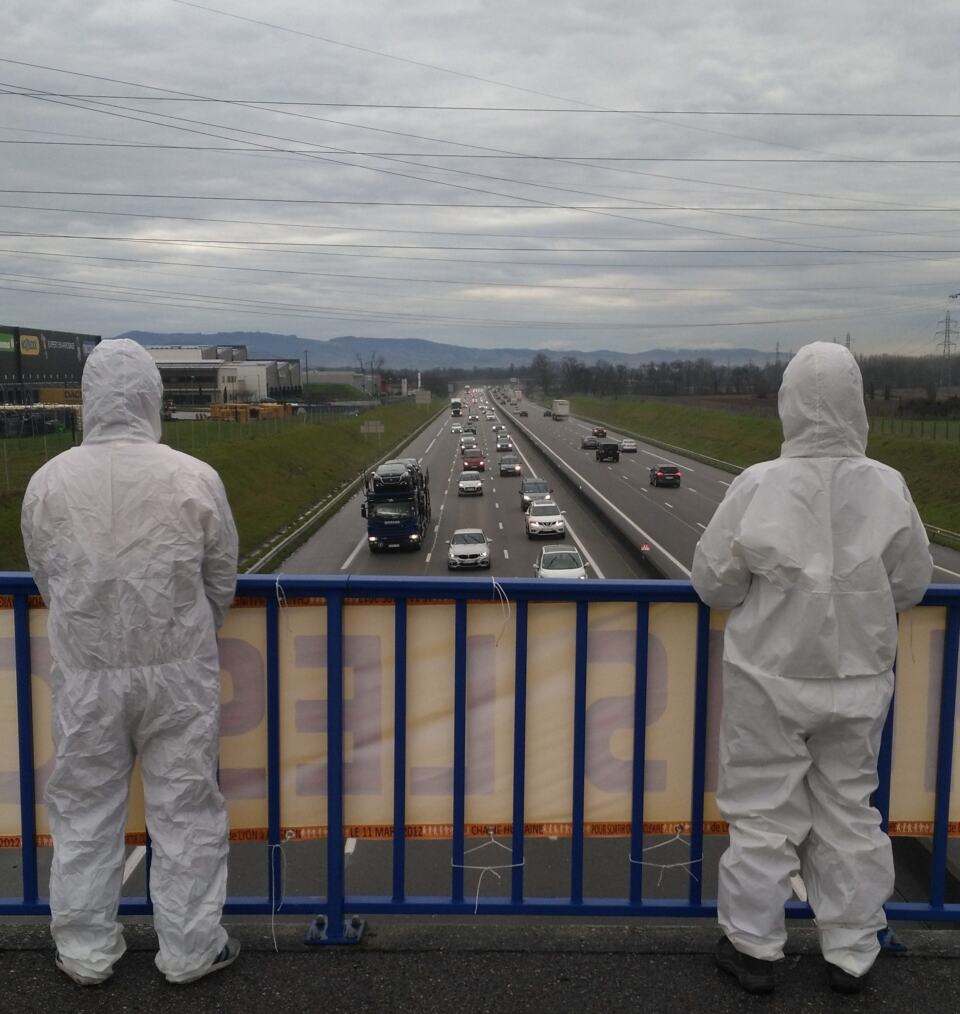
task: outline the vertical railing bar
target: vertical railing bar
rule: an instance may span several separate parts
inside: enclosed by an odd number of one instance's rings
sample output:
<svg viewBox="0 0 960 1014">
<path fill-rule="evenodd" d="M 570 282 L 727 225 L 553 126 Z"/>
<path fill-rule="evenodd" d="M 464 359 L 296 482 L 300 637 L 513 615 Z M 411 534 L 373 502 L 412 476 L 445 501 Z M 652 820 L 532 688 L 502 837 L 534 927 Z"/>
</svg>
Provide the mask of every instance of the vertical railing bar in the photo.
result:
<svg viewBox="0 0 960 1014">
<path fill-rule="evenodd" d="M 406 803 L 406 708 L 407 604 L 405 599 L 397 598 L 395 602 L 394 634 L 395 675 L 394 692 L 394 821 L 392 866 L 393 902 L 402 902 L 405 897 L 405 843 Z"/>
<path fill-rule="evenodd" d="M 572 904 L 581 904 L 583 899 L 584 851 L 586 706 L 588 642 L 588 602 L 580 599 L 576 604 L 576 634 L 575 667 L 573 771 L 571 861 L 571 880 L 570 899 Z"/>
<path fill-rule="evenodd" d="M 514 742 L 513 791 L 512 878 L 511 899 L 514 904 L 522 904 L 524 893 L 524 852 L 525 848 L 524 821 L 525 807 L 526 693 L 528 628 L 528 601 L 522 600 L 516 602 L 516 635 L 514 701 Z"/>
<path fill-rule="evenodd" d="M 949 812 L 954 745 L 954 729 L 956 718 L 958 648 L 960 644 L 960 607 L 950 606 L 947 610 L 947 622 L 944 644 L 939 725 L 933 846 L 931 897 L 931 907 L 942 909 L 945 899 Z"/>
<path fill-rule="evenodd" d="M 693 748 L 693 779 L 691 801 L 690 874 L 688 900 L 691 905 L 700 905 L 702 896 L 703 862 L 703 829 L 705 773 L 710 634 L 710 609 L 701 603 L 698 607 L 695 685 L 695 699 Z"/>
<path fill-rule="evenodd" d="M 327 768 L 327 820 L 328 830 L 327 853 L 327 939 L 333 943 L 344 940 L 344 781 L 343 758 L 343 619 L 344 599 L 342 593 L 327 594 L 327 725 L 328 735 Z"/>
<path fill-rule="evenodd" d="M 14 622 L 19 764 L 21 849 L 22 865 L 22 895 L 24 903 L 36 903 L 38 895 L 36 828 L 36 815 L 31 670 L 29 615 L 29 600 L 26 594 L 16 594 L 14 598 Z"/>
<path fill-rule="evenodd" d="M 896 697 L 895 687 L 897 679 L 894 679 L 894 691 L 881 736 L 880 748 L 878 756 L 878 786 L 873 798 L 873 804 L 880 813 L 882 830 L 887 834 L 889 826 L 889 812 L 891 792 L 892 756 L 893 731 Z M 893 670 L 896 674 L 896 663 Z"/>
<path fill-rule="evenodd" d="M 643 852 L 644 836 L 644 803 L 645 785 L 647 686 L 649 642 L 649 603 L 638 601 L 636 612 L 635 693 L 634 710 L 634 746 L 633 751 L 630 859 L 629 898 L 632 905 L 642 905 L 643 887 L 643 868 L 640 864 Z"/>
<path fill-rule="evenodd" d="M 281 777 L 279 705 L 280 696 L 279 683 L 279 603 L 276 596 L 268 596 L 265 601 L 266 643 L 266 713 L 267 735 L 267 805 L 268 827 L 268 898 L 272 911 L 276 906 L 282 893 L 282 857 L 278 846 L 281 841 Z"/>
<path fill-rule="evenodd" d="M 453 827 L 451 871 L 451 899 L 454 904 L 464 900 L 465 817 L 466 769 L 466 691 L 467 676 L 466 653 L 467 621 L 467 601 L 458 597 L 455 608 L 454 740 L 453 777 Z"/>
</svg>

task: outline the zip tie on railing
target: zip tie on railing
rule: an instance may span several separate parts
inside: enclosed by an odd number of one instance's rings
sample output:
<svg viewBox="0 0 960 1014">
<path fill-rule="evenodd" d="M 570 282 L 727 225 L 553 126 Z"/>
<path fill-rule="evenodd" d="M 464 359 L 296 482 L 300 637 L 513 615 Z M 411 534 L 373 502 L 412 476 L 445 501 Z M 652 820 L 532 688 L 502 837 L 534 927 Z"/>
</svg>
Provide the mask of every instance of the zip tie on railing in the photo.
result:
<svg viewBox="0 0 960 1014">
<path fill-rule="evenodd" d="M 285 593 L 281 585 L 282 573 L 277 573 L 275 581 L 275 593 L 277 601 L 281 609 L 287 606 L 287 601 Z"/>
<path fill-rule="evenodd" d="M 478 914 L 480 892 L 483 878 L 487 872 L 492 873 L 498 880 L 502 879 L 501 874 L 497 871 L 525 867 L 525 859 L 519 863 L 499 865 L 483 865 L 455 864 L 451 859 L 451 868 L 481 871 L 478 880 L 476 893 L 474 914 Z M 490 836 L 488 840 L 465 851 L 464 856 L 478 852 L 492 845 L 504 850 L 512 855 L 512 848 L 496 840 L 492 828 L 488 828 Z"/>
<path fill-rule="evenodd" d="M 271 872 L 271 933 L 275 952 L 279 953 L 275 930 L 275 916 L 283 907 L 284 899 L 286 864 L 286 857 L 282 843 L 272 843 L 267 846 L 271 854 L 270 868 Z M 279 877 L 280 881 L 279 904 L 277 903 L 276 864 L 274 860 L 273 850 L 278 850 L 281 858 Z"/>
<path fill-rule="evenodd" d="M 657 883 L 658 889 L 661 885 L 665 871 L 676 868 L 685 868 L 689 876 L 699 883 L 699 879 L 689 867 L 698 864 L 702 864 L 703 858 L 692 859 L 681 862 L 666 864 L 662 864 L 635 859 L 630 855 L 629 860 L 632 865 L 647 866 L 661 870 Z M 679 842 L 689 847 L 690 843 L 677 832 L 673 837 L 665 841 L 642 849 L 643 854 Z"/>
<path fill-rule="evenodd" d="M 512 615 L 510 601 L 502 587 L 495 577 L 491 575 L 493 591 L 499 598 L 504 619 L 500 630 L 495 641 L 495 645 L 498 646 Z"/>
</svg>

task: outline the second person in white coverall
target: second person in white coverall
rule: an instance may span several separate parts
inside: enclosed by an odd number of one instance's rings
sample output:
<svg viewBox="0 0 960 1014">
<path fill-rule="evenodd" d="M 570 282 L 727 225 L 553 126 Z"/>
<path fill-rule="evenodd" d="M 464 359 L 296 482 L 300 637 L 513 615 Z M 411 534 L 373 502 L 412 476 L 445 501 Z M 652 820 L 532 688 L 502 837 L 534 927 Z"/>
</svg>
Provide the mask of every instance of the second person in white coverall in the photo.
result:
<svg viewBox="0 0 960 1014">
<path fill-rule="evenodd" d="M 717 960 L 747 988 L 765 992 L 774 985 L 761 964 L 781 958 L 785 941 L 784 904 L 791 894 L 791 875 L 802 872 L 835 988 L 854 993 L 879 952 L 877 933 L 887 924 L 882 906 L 892 894 L 894 875 L 890 843 L 869 800 L 876 787 L 879 742 L 892 695 L 898 612 L 918 603 L 933 571 L 925 531 L 900 473 L 864 455 L 868 431 L 859 368 L 846 347 L 820 342 L 804 346 L 787 366 L 778 398 L 784 439 L 780 458 L 750 467 L 735 479 L 698 543 L 691 576 L 695 589 L 709 606 L 731 610 L 724 639 L 718 806 L 730 826 L 730 842 L 720 862 L 718 901 L 722 939 Z"/>
<path fill-rule="evenodd" d="M 22 506 L 22 530 L 29 564 L 49 611 L 47 628 L 52 662 L 54 765 L 45 794 L 54 844 L 49 900 L 58 967 L 81 985 L 104 981 L 126 948 L 117 915 L 122 884 L 128 791 L 135 756 L 140 758 L 147 822 L 153 846 L 150 883 L 159 948 L 156 964 L 171 982 L 187 982 L 231 963 L 240 947 L 220 926 L 227 877 L 228 829 L 225 803 L 217 785 L 220 691 L 220 670 L 215 632 L 233 599 L 237 564 L 237 534 L 222 483 L 210 466 L 159 443 L 162 384 L 155 362 L 139 344 L 124 339 L 101 342 L 86 362 L 82 380 L 84 436 L 82 445 L 56 456 L 31 478 Z"/>
</svg>

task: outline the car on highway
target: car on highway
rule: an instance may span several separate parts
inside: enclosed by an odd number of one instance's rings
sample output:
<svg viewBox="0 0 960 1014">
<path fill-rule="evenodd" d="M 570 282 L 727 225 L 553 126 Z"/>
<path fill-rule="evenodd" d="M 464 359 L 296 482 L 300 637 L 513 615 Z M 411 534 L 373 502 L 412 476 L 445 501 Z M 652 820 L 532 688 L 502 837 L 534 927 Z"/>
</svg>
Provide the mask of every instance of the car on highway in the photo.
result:
<svg viewBox="0 0 960 1014">
<path fill-rule="evenodd" d="M 526 535 L 531 539 L 537 536 L 558 536 L 565 539 L 566 525 L 563 513 L 555 502 L 548 500 L 544 500 L 531 503 L 526 512 L 525 521 Z"/>
<path fill-rule="evenodd" d="M 607 430 L 601 426 L 597 426 L 592 429 L 592 435 L 598 438 L 603 438 L 607 436 Z"/>
<path fill-rule="evenodd" d="M 552 417 L 552 410 L 550 409 L 545 409 L 542 414 L 543 414 L 543 417 Z"/>
<path fill-rule="evenodd" d="M 458 496 L 483 495 L 483 483 L 479 471 L 462 471 L 458 481 Z"/>
<path fill-rule="evenodd" d="M 447 562 L 448 569 L 477 568 L 489 568 L 491 564 L 489 546 L 490 542 L 481 529 L 457 529 L 447 543 L 448 547 Z"/>
<path fill-rule="evenodd" d="M 509 452 L 514 450 L 513 444 L 509 437 L 501 434 L 496 441 L 496 448 L 497 452 Z"/>
<path fill-rule="evenodd" d="M 528 417 L 528 411 L 524 409 L 523 409 L 519 411 L 518 416 L 521 417 Z"/>
<path fill-rule="evenodd" d="M 552 490 L 545 480 L 535 477 L 521 479 L 519 494 L 521 507 L 525 512 L 532 503 L 552 499 Z"/>
<path fill-rule="evenodd" d="M 463 427 L 463 432 L 466 434 L 470 434 L 477 435 L 477 427 L 474 423 L 469 423 Z"/>
<path fill-rule="evenodd" d="M 593 435 L 585 435 L 581 441 L 581 449 L 592 450 L 596 450 L 598 443 L 597 437 Z"/>
<path fill-rule="evenodd" d="M 493 432 L 499 432 L 504 427 L 498 422 L 494 422 L 491 428 Z"/>
<path fill-rule="evenodd" d="M 638 447 L 637 442 L 630 438 L 625 438 L 620 441 L 620 453 L 637 453 Z"/>
<path fill-rule="evenodd" d="M 474 470 L 480 472 L 485 471 L 485 459 L 482 451 L 477 448 L 472 448 L 464 451 L 462 455 L 462 466 L 464 470 Z"/>
<path fill-rule="evenodd" d="M 520 461 L 515 455 L 507 454 L 501 456 L 498 460 L 498 468 L 500 476 L 519 476 L 522 470 Z"/>
<path fill-rule="evenodd" d="M 578 551 L 574 547 L 560 546 L 544 546 L 541 550 L 537 562 L 532 564 L 537 578 L 564 579 L 586 579 L 585 565 Z"/>
<path fill-rule="evenodd" d="M 459 441 L 461 449 L 470 446 L 476 446 L 477 442 L 476 436 L 472 434 L 466 433 L 461 436 Z"/>
<path fill-rule="evenodd" d="M 458 423 L 451 424 L 451 434 L 462 434 L 463 430 L 462 424 Z"/>
<path fill-rule="evenodd" d="M 662 463 L 649 468 L 650 485 L 657 486 L 670 486 L 679 487 L 681 484 L 682 473 L 678 465 L 672 464 Z"/>
<path fill-rule="evenodd" d="M 599 439 L 595 455 L 597 461 L 619 461 L 620 455 L 620 446 L 618 442 L 614 440 L 604 439 Z"/>
</svg>

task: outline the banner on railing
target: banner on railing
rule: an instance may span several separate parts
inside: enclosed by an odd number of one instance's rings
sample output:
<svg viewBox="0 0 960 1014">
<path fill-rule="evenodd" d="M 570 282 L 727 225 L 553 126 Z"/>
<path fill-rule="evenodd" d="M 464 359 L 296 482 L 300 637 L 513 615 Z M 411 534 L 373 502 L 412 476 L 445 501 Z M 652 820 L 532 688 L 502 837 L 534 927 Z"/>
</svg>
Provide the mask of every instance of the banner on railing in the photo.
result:
<svg viewBox="0 0 960 1014">
<path fill-rule="evenodd" d="M 393 834 L 394 685 L 394 603 L 349 600 L 344 609 L 344 811 L 347 836 L 385 839 Z M 525 830 L 528 835 L 568 835 L 572 828 L 576 604 L 531 602 L 528 609 L 525 771 Z M 453 602 L 411 602 L 407 608 L 406 781 L 406 832 L 409 837 L 437 838 L 452 835 L 455 609 Z M 322 600 L 291 600 L 279 612 L 280 671 L 281 819 L 286 839 L 318 838 L 326 835 L 327 660 L 326 607 Z M 585 814 L 587 835 L 622 836 L 630 832 L 637 606 L 632 603 L 590 603 L 588 617 Z M 689 831 L 691 817 L 697 606 L 683 603 L 654 603 L 649 608 L 644 824 L 646 833 Z M 511 827 L 514 750 L 515 614 L 505 602 L 468 604 L 467 657 L 466 816 L 468 834 L 508 833 Z M 266 618 L 262 601 L 237 602 L 221 632 L 222 700 L 220 775 L 235 841 L 267 837 Z M 918 835 L 932 834 L 945 609 L 918 608 L 901 617 L 891 790 L 891 833 Z M 12 603 L 0 601 L 0 846 L 20 844 L 18 755 Z M 49 655 L 45 635 L 46 613 L 37 599 L 30 611 L 35 765 L 38 802 L 51 768 Z M 704 827 L 707 834 L 725 831 L 715 804 L 723 613 L 711 617 Z M 144 839 L 143 806 L 136 775 L 127 834 L 131 843 Z M 38 842 L 49 842 L 45 809 L 37 802 Z M 950 834 L 960 834 L 960 790 L 950 811 Z M 953 772 L 960 772 L 960 739 L 957 735 Z"/>
</svg>

